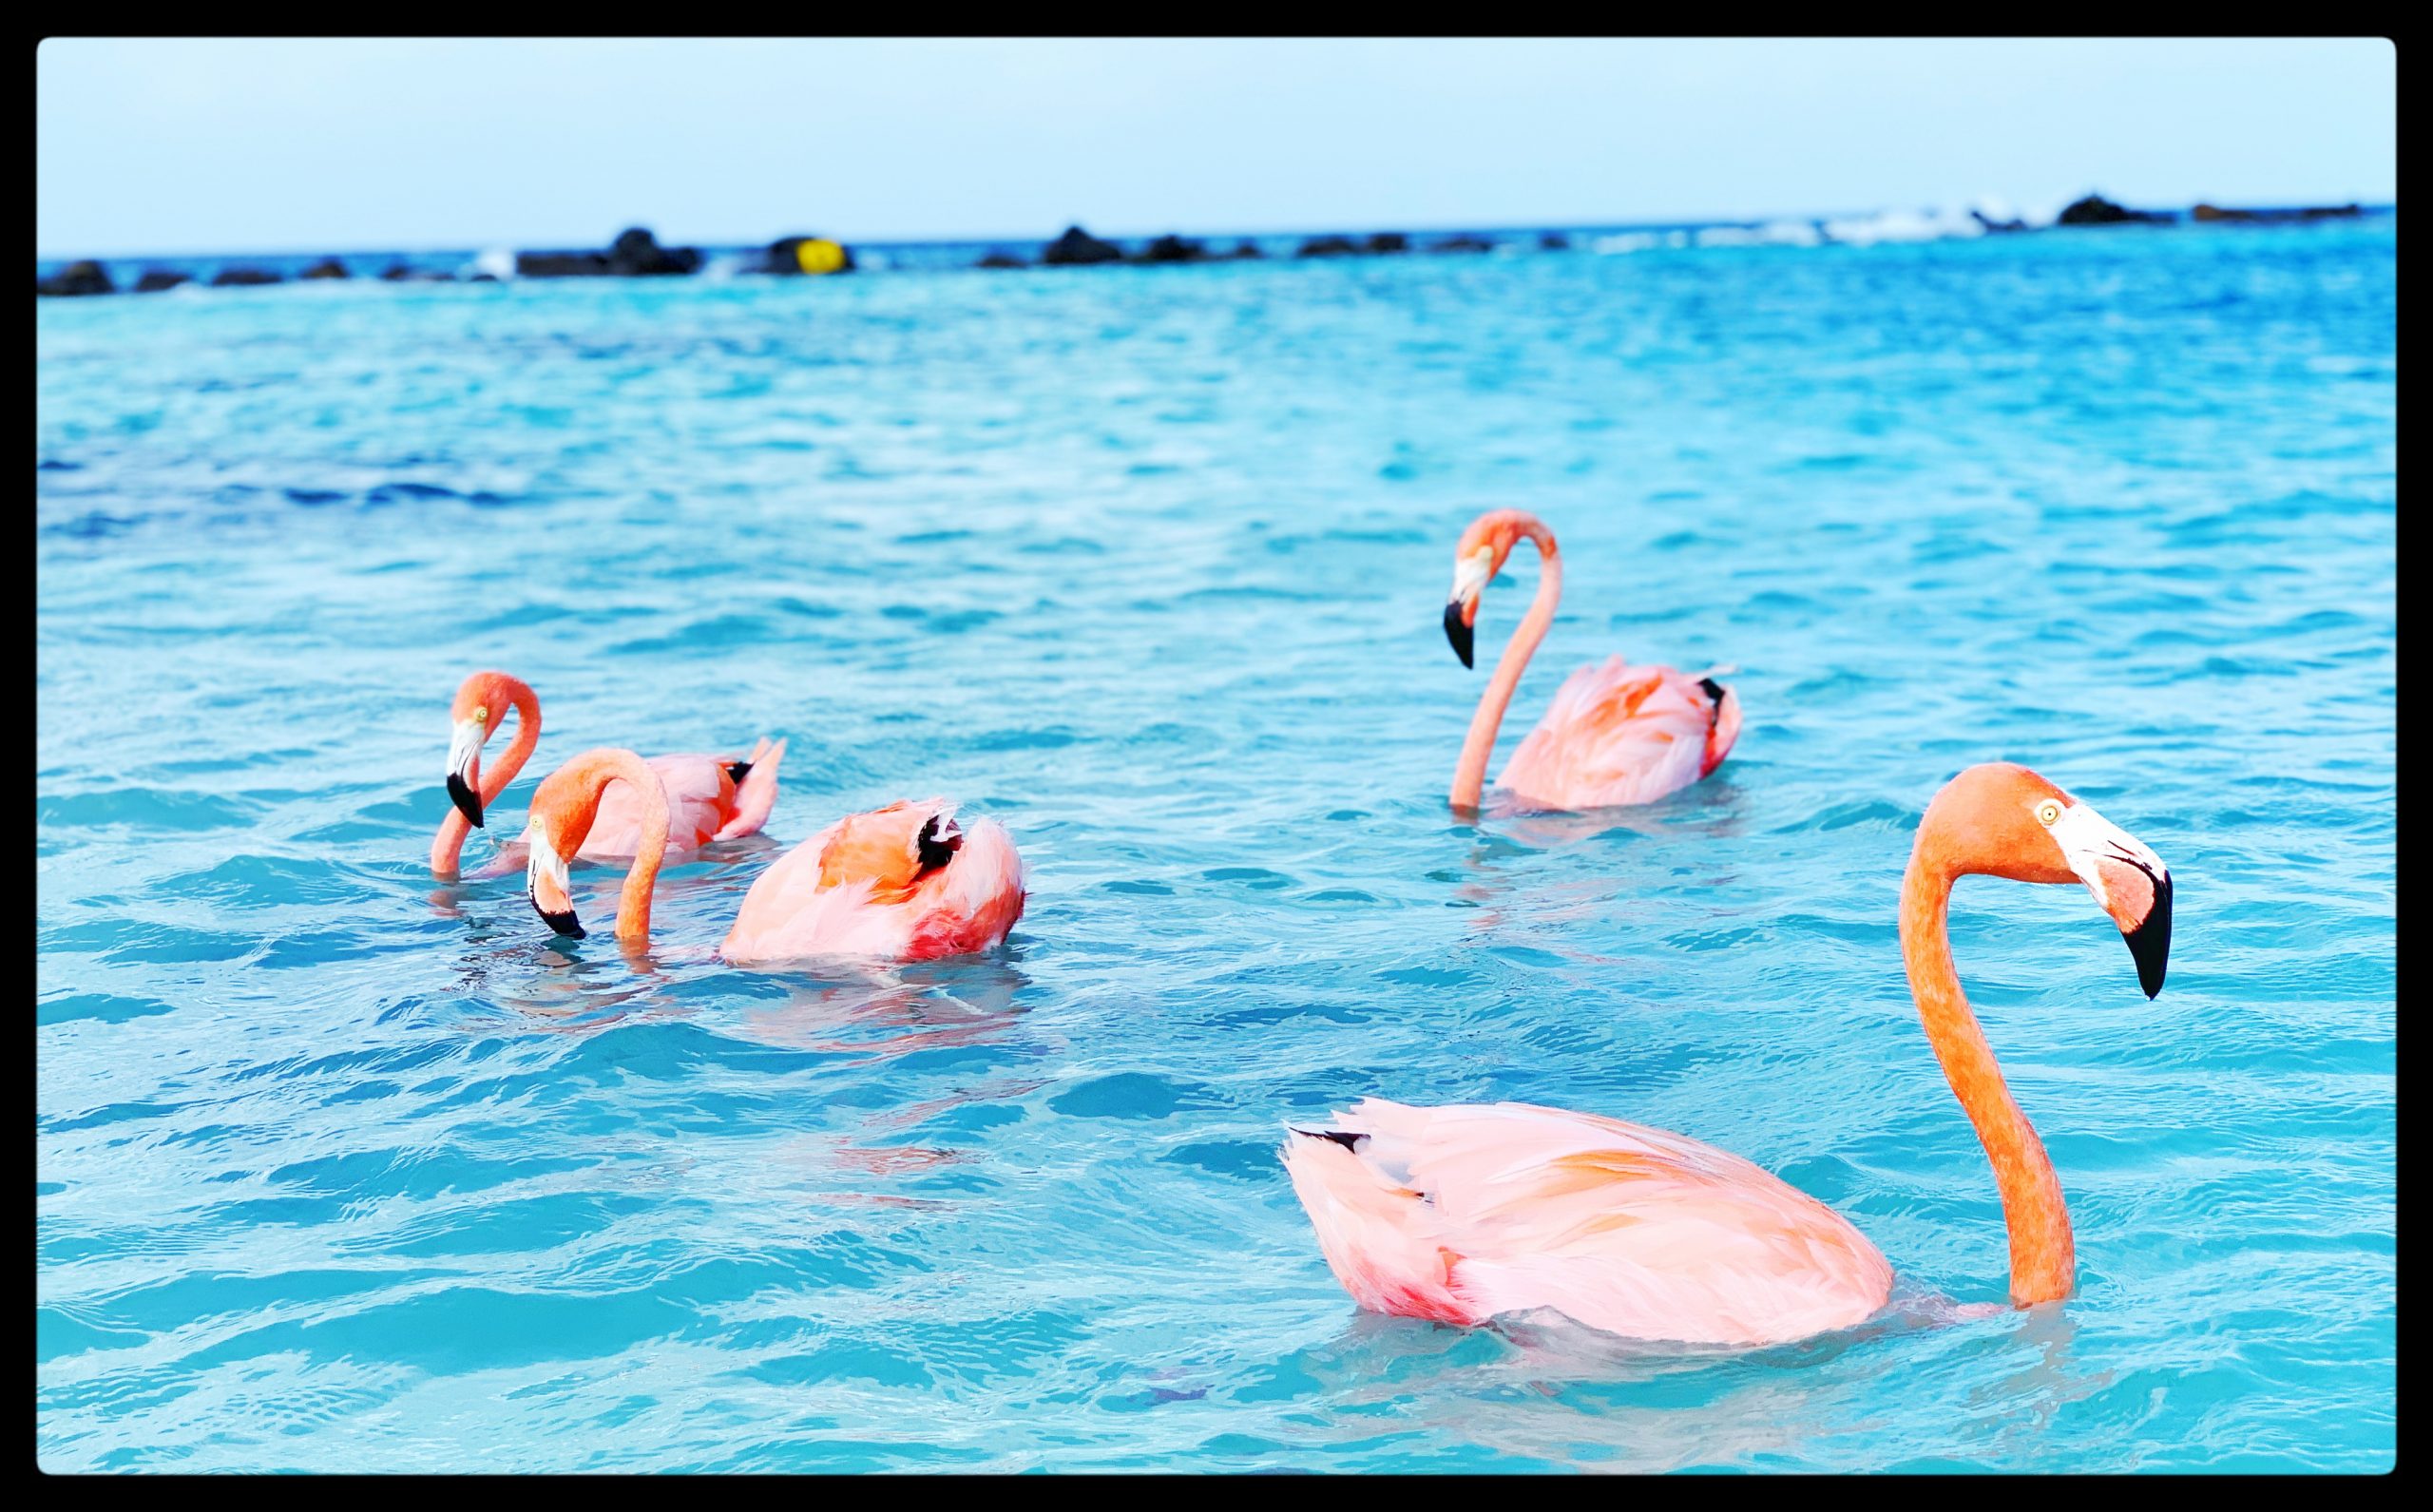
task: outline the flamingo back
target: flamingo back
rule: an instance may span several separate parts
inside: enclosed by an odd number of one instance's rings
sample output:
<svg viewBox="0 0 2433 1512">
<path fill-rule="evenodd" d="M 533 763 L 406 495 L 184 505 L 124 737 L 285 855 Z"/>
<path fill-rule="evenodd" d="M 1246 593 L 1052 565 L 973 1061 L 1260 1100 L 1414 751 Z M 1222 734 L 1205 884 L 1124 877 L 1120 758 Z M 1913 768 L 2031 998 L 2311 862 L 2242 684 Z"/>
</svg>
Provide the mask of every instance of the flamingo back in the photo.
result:
<svg viewBox="0 0 2433 1512">
<path fill-rule="evenodd" d="M 920 847 L 932 823 L 953 818 L 953 804 L 934 799 L 896 805 L 838 820 L 790 852 L 755 881 L 720 950 L 732 963 L 771 963 L 825 957 L 918 961 L 988 948 L 1001 942 L 1021 915 L 1025 900 L 1023 868 L 1008 833 L 993 820 L 979 820 L 962 828 L 959 844 L 944 865 L 923 865 Z"/>
<path fill-rule="evenodd" d="M 1731 691 L 1666 666 L 1633 666 L 1617 654 L 1601 665 L 1581 666 L 1564 681 L 1541 721 L 1513 755 L 1496 782 L 1526 802 L 1572 810 L 1647 803 L 1696 781 L 1720 764 L 1740 730 L 1739 701 Z"/>
<path fill-rule="evenodd" d="M 1284 1158 L 1331 1269 L 1359 1303 L 1375 1311 L 1476 1324 L 1500 1314 L 1549 1308 L 1589 1326 L 1627 1337 L 1747 1346 L 1802 1338 L 1862 1322 L 1888 1300 L 1892 1273 L 1879 1252 L 1839 1215 L 1748 1161 L 1677 1135 L 1598 1117 L 1516 1103 L 1418 1108 L 1367 1099 L 1317 1135 L 1295 1132 Z"/>
</svg>

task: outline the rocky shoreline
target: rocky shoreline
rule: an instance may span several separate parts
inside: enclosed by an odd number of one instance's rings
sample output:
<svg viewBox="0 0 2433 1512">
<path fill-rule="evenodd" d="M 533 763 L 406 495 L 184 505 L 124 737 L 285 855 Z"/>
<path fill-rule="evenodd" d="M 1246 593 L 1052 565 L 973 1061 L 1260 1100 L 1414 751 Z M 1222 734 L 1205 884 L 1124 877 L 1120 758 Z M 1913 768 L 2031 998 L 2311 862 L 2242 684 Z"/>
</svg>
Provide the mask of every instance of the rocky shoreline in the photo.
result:
<svg viewBox="0 0 2433 1512">
<path fill-rule="evenodd" d="M 480 258 L 461 273 L 392 262 L 375 277 L 390 282 L 500 281 L 506 276 L 521 278 L 689 277 L 700 273 L 706 261 L 699 247 L 662 247 L 649 229 L 636 226 L 621 233 L 607 248 L 589 251 L 526 251 Z M 2051 227 L 1968 211 L 1983 234 L 2021 234 L 2060 227 L 2201 224 L 2288 225 L 2363 218 L 2361 205 L 2232 208 L 2201 202 L 2185 211 L 2132 209 L 2090 193 L 2061 210 Z M 1074 224 L 1040 250 L 1035 260 L 1002 246 L 990 249 L 967 266 L 987 269 L 1129 264 L 1141 265 L 1258 259 L 1271 256 L 1251 239 L 1238 239 L 1227 249 L 1170 233 L 1129 250 Z M 1305 258 L 1482 254 L 1527 245 L 1523 239 L 1502 242 L 1475 233 L 1453 234 L 1418 244 L 1406 233 L 1387 231 L 1359 236 L 1328 233 L 1304 238 L 1289 257 Z M 820 277 L 856 271 L 853 248 L 830 238 L 791 234 L 746 253 L 732 271 L 751 276 Z M 101 261 L 82 258 L 37 281 L 37 297 L 82 297 L 121 292 Z M 213 288 L 288 282 L 287 276 L 270 268 L 234 264 L 221 267 L 207 280 Z M 143 272 L 127 292 L 155 293 L 196 281 L 192 274 L 153 267 Z M 295 275 L 297 280 L 343 279 L 357 276 L 339 257 L 324 257 Z M 1535 234 L 1537 251 L 1568 251 L 1571 239 L 1559 230 Z M 1837 240 L 1817 220 L 1808 245 Z"/>
</svg>

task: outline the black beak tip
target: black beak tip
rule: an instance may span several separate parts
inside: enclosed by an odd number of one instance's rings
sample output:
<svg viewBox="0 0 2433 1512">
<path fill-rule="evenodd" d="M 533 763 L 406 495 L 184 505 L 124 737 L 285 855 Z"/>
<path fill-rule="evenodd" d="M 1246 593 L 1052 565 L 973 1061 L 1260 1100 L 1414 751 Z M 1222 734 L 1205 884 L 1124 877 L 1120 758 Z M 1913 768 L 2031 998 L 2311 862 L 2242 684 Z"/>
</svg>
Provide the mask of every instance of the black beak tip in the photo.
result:
<svg viewBox="0 0 2433 1512">
<path fill-rule="evenodd" d="M 2140 985 L 2150 1001 L 2159 993 L 2165 982 L 2173 922 L 2173 890 L 2168 874 L 2155 889 L 2154 904 L 2144 921 L 2134 930 L 2123 934 L 2136 966 Z"/>
<path fill-rule="evenodd" d="M 543 909 L 535 899 L 533 906 L 536 912 L 550 928 L 559 935 L 575 939 L 586 938 L 586 932 L 573 910 L 552 911 Z"/>
<path fill-rule="evenodd" d="M 1463 606 L 1458 599 L 1446 603 L 1444 616 L 1444 625 L 1448 641 L 1466 668 L 1473 667 L 1474 630 L 1472 626 L 1464 621 Z"/>
<path fill-rule="evenodd" d="M 456 808 L 474 828 L 484 828 L 484 816 L 479 794 L 467 785 L 461 776 L 451 772 L 447 775 L 446 784 L 449 794 Z"/>
</svg>

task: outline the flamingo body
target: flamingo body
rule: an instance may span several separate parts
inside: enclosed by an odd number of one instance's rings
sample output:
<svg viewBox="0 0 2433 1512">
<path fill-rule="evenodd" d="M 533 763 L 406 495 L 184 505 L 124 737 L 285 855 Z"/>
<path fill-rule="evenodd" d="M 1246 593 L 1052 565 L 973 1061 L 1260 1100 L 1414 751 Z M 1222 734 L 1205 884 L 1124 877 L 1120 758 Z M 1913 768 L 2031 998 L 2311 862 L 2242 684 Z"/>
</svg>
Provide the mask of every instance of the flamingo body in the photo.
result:
<svg viewBox="0 0 2433 1512">
<path fill-rule="evenodd" d="M 1616 655 L 1600 665 L 1582 666 L 1566 679 L 1545 715 L 1506 764 L 1497 785 L 1526 806 L 1580 811 L 1648 803 L 1695 782 L 1719 767 L 1736 740 L 1742 718 L 1737 696 L 1709 676 L 1692 676 L 1662 665 L 1636 666 Z M 1561 590 L 1562 564 L 1553 532 L 1525 510 L 1499 509 L 1482 515 L 1466 529 L 1457 546 L 1454 582 L 1443 619 L 1448 641 L 1466 666 L 1471 665 L 1482 591 L 1500 572 L 1520 540 L 1531 541 L 1541 556 L 1541 579 L 1531 605 L 1501 657 L 1474 713 L 1456 768 L 1449 800 L 1456 810 L 1477 810 L 1499 729 L 1529 660 L 1553 623 Z"/>
<path fill-rule="evenodd" d="M 952 802 L 932 799 L 896 804 L 836 821 L 780 858 L 754 882 L 720 949 L 724 958 L 741 965 L 825 957 L 850 957 L 911 962 L 987 949 L 1001 942 L 1022 914 L 1025 898 L 1023 866 L 1006 831 L 992 820 L 959 826 Z"/>
<path fill-rule="evenodd" d="M 1354 1299 L 1372 1311 L 1469 1325 L 1541 1307 L 1621 1336 L 1747 1347 L 1797 1339 L 1864 1322 L 1887 1302 L 1893 1274 L 1883 1255 L 1840 1215 L 1748 1161 L 1680 1136 L 1601 1117 L 1517 1103 L 1421 1108 L 1368 1098 L 1319 1134 L 1293 1131 L 1284 1159 L 1330 1267 Z"/>
<path fill-rule="evenodd" d="M 1667 666 L 1636 666 L 1616 654 L 1603 664 L 1581 666 L 1564 681 L 1543 718 L 1511 756 L 1496 784 L 1524 802 L 1568 811 L 1648 803 L 1701 779 L 1719 767 L 1737 737 L 1741 716 L 1736 695 L 1709 679 L 1693 678 Z"/>
<path fill-rule="evenodd" d="M 744 765 L 750 769 L 739 785 L 733 776 L 736 758 L 704 754 L 671 755 L 648 758 L 645 763 L 661 779 L 670 816 L 669 852 L 686 853 L 717 841 L 758 832 L 775 803 L 776 764 L 783 753 L 783 742 L 772 742 L 763 737 Z M 628 860 L 641 851 L 645 809 L 627 783 L 611 781 L 602 794 L 598 816 L 577 857 L 588 861 Z M 765 769 L 768 775 L 756 785 L 755 776 Z"/>
<path fill-rule="evenodd" d="M 500 671 L 481 671 L 463 679 L 450 709 L 452 737 L 446 778 L 454 809 L 443 821 L 431 846 L 431 864 L 434 875 L 455 876 L 470 827 L 483 823 L 485 809 L 501 795 L 538 746 L 542 717 L 537 696 L 527 683 Z M 777 772 L 786 742 L 760 738 L 747 758 L 690 754 L 654 757 L 646 764 L 662 784 L 670 816 L 666 850 L 680 853 L 757 832 L 771 815 L 777 794 Z M 574 859 L 596 861 L 629 861 L 642 852 L 647 806 L 621 776 L 600 794 L 596 824 Z M 496 766 L 485 772 L 481 752 L 511 709 L 517 716 L 516 737 Z M 518 863 L 513 841 L 484 871 Z"/>
</svg>

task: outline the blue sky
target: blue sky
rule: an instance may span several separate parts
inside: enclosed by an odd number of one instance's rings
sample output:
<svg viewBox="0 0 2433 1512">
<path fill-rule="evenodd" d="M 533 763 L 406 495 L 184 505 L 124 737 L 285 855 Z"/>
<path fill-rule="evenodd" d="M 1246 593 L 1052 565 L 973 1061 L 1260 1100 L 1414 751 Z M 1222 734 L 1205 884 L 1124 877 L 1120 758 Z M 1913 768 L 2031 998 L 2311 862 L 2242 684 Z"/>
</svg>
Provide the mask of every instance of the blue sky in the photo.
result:
<svg viewBox="0 0 2433 1512">
<path fill-rule="evenodd" d="M 867 239 L 1050 236 L 1072 220 L 1107 234 L 1485 226 L 1745 218 L 1958 205 L 1985 196 L 2043 212 L 2092 187 L 2133 204 L 2389 201 L 2396 200 L 2396 51 L 2385 41 L 1074 40 L 1009 41 L 90 40 L 49 40 L 37 50 L 37 256 L 600 245 L 625 224 L 649 224 L 668 242 L 736 243 L 806 230 Z"/>
</svg>

